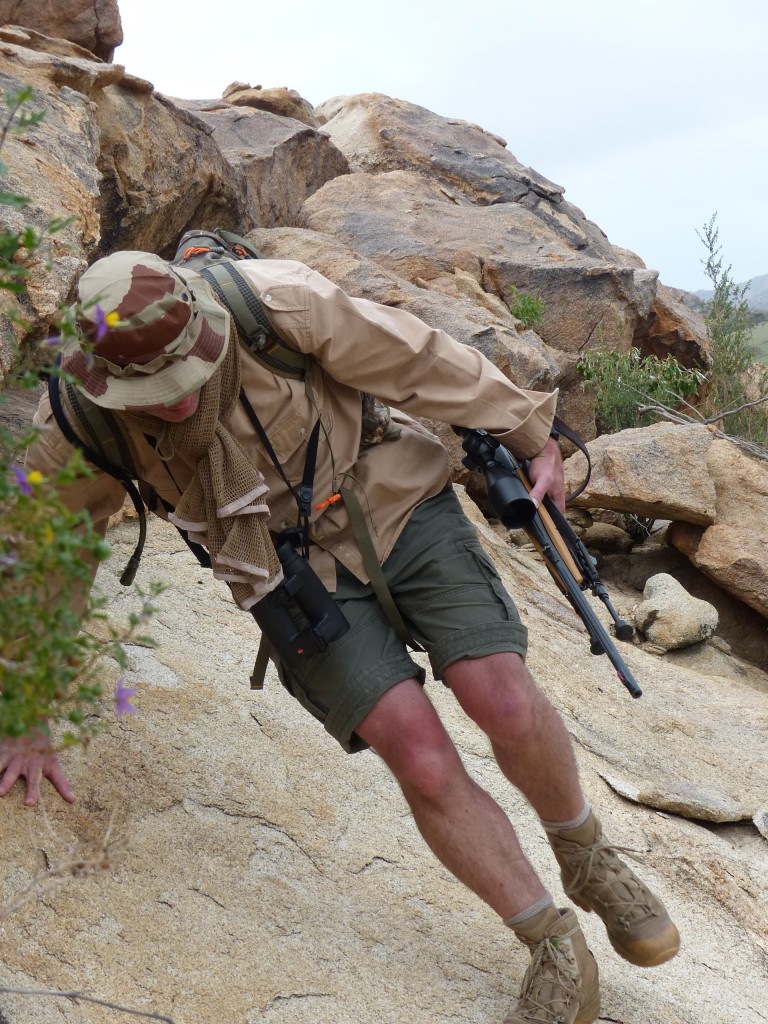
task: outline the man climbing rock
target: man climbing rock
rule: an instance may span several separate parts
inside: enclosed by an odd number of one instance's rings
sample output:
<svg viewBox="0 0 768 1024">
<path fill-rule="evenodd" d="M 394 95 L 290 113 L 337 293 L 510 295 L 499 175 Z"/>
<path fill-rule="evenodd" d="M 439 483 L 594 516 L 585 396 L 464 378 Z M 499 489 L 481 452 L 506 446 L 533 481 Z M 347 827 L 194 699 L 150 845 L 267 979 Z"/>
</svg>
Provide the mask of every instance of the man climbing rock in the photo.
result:
<svg viewBox="0 0 768 1024">
<path fill-rule="evenodd" d="M 616 953 L 638 967 L 662 964 L 676 954 L 680 939 L 663 906 L 608 845 L 579 783 L 574 754 L 565 725 L 525 668 L 527 632 L 450 487 L 446 455 L 438 440 L 410 417 L 415 414 L 470 428 L 482 425 L 520 459 L 530 459 L 531 497 L 564 504 L 562 461 L 551 429 L 557 395 L 520 390 L 479 353 L 403 311 L 348 296 L 323 276 L 294 261 L 246 259 L 235 264 L 250 298 L 259 303 L 274 333 L 264 351 L 300 353 L 304 369 L 288 374 L 243 343 L 229 309 L 202 274 L 146 253 L 120 252 L 97 261 L 80 279 L 83 339 L 68 344 L 61 359 L 81 398 L 113 412 L 127 440 L 138 476 L 156 491 L 160 511 L 208 552 L 215 576 L 228 582 L 238 607 L 256 613 L 284 589 L 288 570 L 274 547 L 287 539 L 292 552 L 303 555 L 346 622 L 343 630 L 312 654 L 281 648 L 283 636 L 268 636 L 283 685 L 348 753 L 372 748 L 396 777 L 422 835 L 441 863 L 491 907 L 531 951 L 531 963 L 507 1024 L 589 1024 L 600 1014 L 598 971 L 572 908 L 558 909 L 519 846 L 512 824 L 497 803 L 471 779 L 423 687 L 425 674 L 409 654 L 406 636 L 426 650 L 434 673 L 489 738 L 501 772 L 534 806 L 560 866 L 565 893 L 576 905 L 601 917 Z M 6 740 L 0 748 L 0 796 L 24 775 L 29 803 L 36 799 L 43 774 L 67 800 L 72 792 L 56 757 L 23 740 Z M 79 484 L 68 500 L 87 509 L 100 529 L 123 502 L 123 488 L 103 472 Z M 72 455 L 44 400 L 37 421 L 47 427 L 28 454 L 28 467 L 49 474 Z"/>
</svg>

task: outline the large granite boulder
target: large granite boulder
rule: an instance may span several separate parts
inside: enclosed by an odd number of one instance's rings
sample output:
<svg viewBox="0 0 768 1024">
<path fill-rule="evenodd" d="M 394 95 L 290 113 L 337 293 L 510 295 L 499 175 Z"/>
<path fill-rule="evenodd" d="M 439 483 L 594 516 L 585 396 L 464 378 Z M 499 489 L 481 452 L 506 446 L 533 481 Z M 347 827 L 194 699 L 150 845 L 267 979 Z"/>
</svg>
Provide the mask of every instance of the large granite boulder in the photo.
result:
<svg viewBox="0 0 768 1024">
<path fill-rule="evenodd" d="M 68 219 L 68 223 L 48 239 L 39 251 L 27 259 L 27 296 L 21 301 L 5 293 L 0 339 L 0 373 L 8 369 L 13 345 L 35 343 L 57 329 L 61 305 L 73 300 L 78 278 L 92 258 L 118 248 L 174 251 L 176 238 L 191 223 L 216 223 L 233 229 L 241 221 L 245 186 L 221 154 L 206 124 L 155 93 L 151 84 L 127 74 L 123 66 L 103 63 L 75 44 L 5 27 L 0 30 L 0 75 L 4 89 L 33 88 L 29 109 L 44 111 L 44 119 L 20 137 L 8 133 L 3 156 L 8 168 L 3 188 L 30 197 L 25 207 L 0 206 L 0 223 L 16 232 L 29 223 L 43 236 L 54 218 Z M 13 310 L 22 320 L 15 323 L 7 314 Z"/>
<path fill-rule="evenodd" d="M 71 41 L 88 50 L 102 61 L 112 62 L 115 48 L 123 42 L 123 35 L 117 0 L 59 0 L 55 3 L 42 3 L 38 0 L 0 0 L 0 25 L 14 25 L 28 28 L 47 36 Z"/>
<path fill-rule="evenodd" d="M 212 130 L 214 140 L 232 168 L 232 177 L 245 184 L 244 203 L 239 229 L 241 233 L 253 227 L 293 226 L 298 223 L 304 202 L 328 180 L 349 173 L 348 161 L 326 135 L 298 119 L 248 105 L 231 105 L 222 101 L 180 100 L 174 102 L 199 116 Z"/>
<path fill-rule="evenodd" d="M 727 591 L 768 619 L 768 463 L 749 455 L 725 439 L 716 438 L 704 425 L 681 425 L 665 423 L 599 437 L 588 445 L 593 465 L 592 477 L 586 490 L 574 502 L 574 506 L 610 509 L 674 522 L 667 534 L 669 541 L 690 557 L 693 564 Z M 580 452 L 566 462 L 566 480 L 571 488 L 583 478 L 587 462 Z"/>
<path fill-rule="evenodd" d="M 511 287 L 541 295 L 546 308 L 540 332 L 547 343 L 572 352 L 598 340 L 613 347 L 635 342 L 646 352 L 667 350 L 687 365 L 706 363 L 706 337 L 701 319 L 676 300 L 671 291 L 657 287 L 657 273 L 647 270 L 639 256 L 611 245 L 602 231 L 564 197 L 564 189 L 520 162 L 506 149 L 506 140 L 466 121 L 441 117 L 417 105 L 376 93 L 337 97 L 318 106 L 315 112 L 333 141 L 347 156 L 353 170 L 378 175 L 397 170 L 411 171 L 442 188 L 444 201 L 475 206 L 520 206 L 532 215 L 513 219 L 484 217 L 481 231 L 468 233 L 465 240 L 483 261 L 485 289 L 505 298 Z M 432 248 L 442 238 L 429 228 L 439 216 L 431 216 L 426 240 Z M 405 236 L 393 250 L 394 259 L 412 236 L 405 223 Z M 419 225 L 425 213 L 421 204 L 410 204 L 419 214 Z M 363 234 L 362 223 L 354 234 Z"/>
<path fill-rule="evenodd" d="M 227 103 L 241 107 L 248 107 L 296 120 L 312 127 L 317 127 L 319 123 L 315 115 L 312 105 L 295 90 L 282 87 L 264 89 L 259 85 L 253 87 L 246 83 L 234 82 L 224 90 L 222 97 Z"/>
<path fill-rule="evenodd" d="M 664 572 L 650 578 L 645 585 L 642 602 L 634 609 L 634 622 L 658 651 L 664 652 L 696 644 L 712 637 L 718 625 L 718 613 L 714 606 L 688 594 L 674 577 Z"/>
</svg>

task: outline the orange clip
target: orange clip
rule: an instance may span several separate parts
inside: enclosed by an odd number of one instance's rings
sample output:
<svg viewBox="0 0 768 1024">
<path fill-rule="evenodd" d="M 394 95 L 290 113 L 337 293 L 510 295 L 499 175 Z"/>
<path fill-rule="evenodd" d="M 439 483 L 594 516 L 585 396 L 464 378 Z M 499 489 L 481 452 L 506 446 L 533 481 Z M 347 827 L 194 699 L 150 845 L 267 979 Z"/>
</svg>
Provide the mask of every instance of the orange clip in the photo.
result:
<svg viewBox="0 0 768 1024">
<path fill-rule="evenodd" d="M 193 256 L 203 254 L 212 250 L 208 247 L 190 246 L 184 252 L 182 256 L 182 261 L 185 261 Z"/>
<path fill-rule="evenodd" d="M 341 493 L 335 493 L 325 500 L 319 504 L 315 506 L 315 510 L 321 510 L 326 507 L 330 505 L 335 503 L 341 499 Z"/>
</svg>

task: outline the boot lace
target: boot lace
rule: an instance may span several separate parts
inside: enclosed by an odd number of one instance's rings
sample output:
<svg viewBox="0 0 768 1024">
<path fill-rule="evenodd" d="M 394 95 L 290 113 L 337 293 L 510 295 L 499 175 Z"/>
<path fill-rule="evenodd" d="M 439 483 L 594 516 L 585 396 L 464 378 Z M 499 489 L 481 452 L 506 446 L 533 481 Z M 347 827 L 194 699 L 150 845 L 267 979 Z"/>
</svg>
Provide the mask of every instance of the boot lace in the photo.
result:
<svg viewBox="0 0 768 1024">
<path fill-rule="evenodd" d="M 520 998 L 515 1013 L 517 1018 L 536 1024 L 569 1024 L 574 1015 L 574 1004 L 578 1008 L 580 984 L 580 975 L 570 942 L 560 937 L 545 937 L 534 946 L 531 960 L 522 982 Z"/>
<path fill-rule="evenodd" d="M 591 903 L 598 902 L 609 911 L 617 922 L 625 928 L 656 915 L 657 911 L 653 904 L 653 898 L 650 892 L 618 855 L 625 854 L 639 860 L 642 852 L 630 848 L 610 845 L 600 839 L 587 848 L 569 843 L 567 849 L 559 849 L 572 874 L 567 887 L 569 892 L 583 894 Z"/>
</svg>

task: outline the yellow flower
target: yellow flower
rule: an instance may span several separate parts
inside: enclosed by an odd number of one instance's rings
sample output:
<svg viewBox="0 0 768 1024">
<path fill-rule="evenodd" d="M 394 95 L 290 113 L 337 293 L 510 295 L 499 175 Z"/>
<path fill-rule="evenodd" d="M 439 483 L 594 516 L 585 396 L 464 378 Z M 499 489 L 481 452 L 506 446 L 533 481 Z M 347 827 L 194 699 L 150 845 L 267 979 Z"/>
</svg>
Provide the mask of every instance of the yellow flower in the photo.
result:
<svg viewBox="0 0 768 1024">
<path fill-rule="evenodd" d="M 120 317 L 117 311 L 113 311 L 106 314 L 104 320 L 107 327 L 112 328 L 118 326 L 120 323 Z"/>
<path fill-rule="evenodd" d="M 48 545 L 53 542 L 54 536 L 52 529 L 47 523 L 44 530 L 44 543 Z"/>
<path fill-rule="evenodd" d="M 37 470 L 33 470 L 27 474 L 27 482 L 32 485 L 37 485 L 42 483 L 44 479 L 43 474 Z"/>
</svg>

